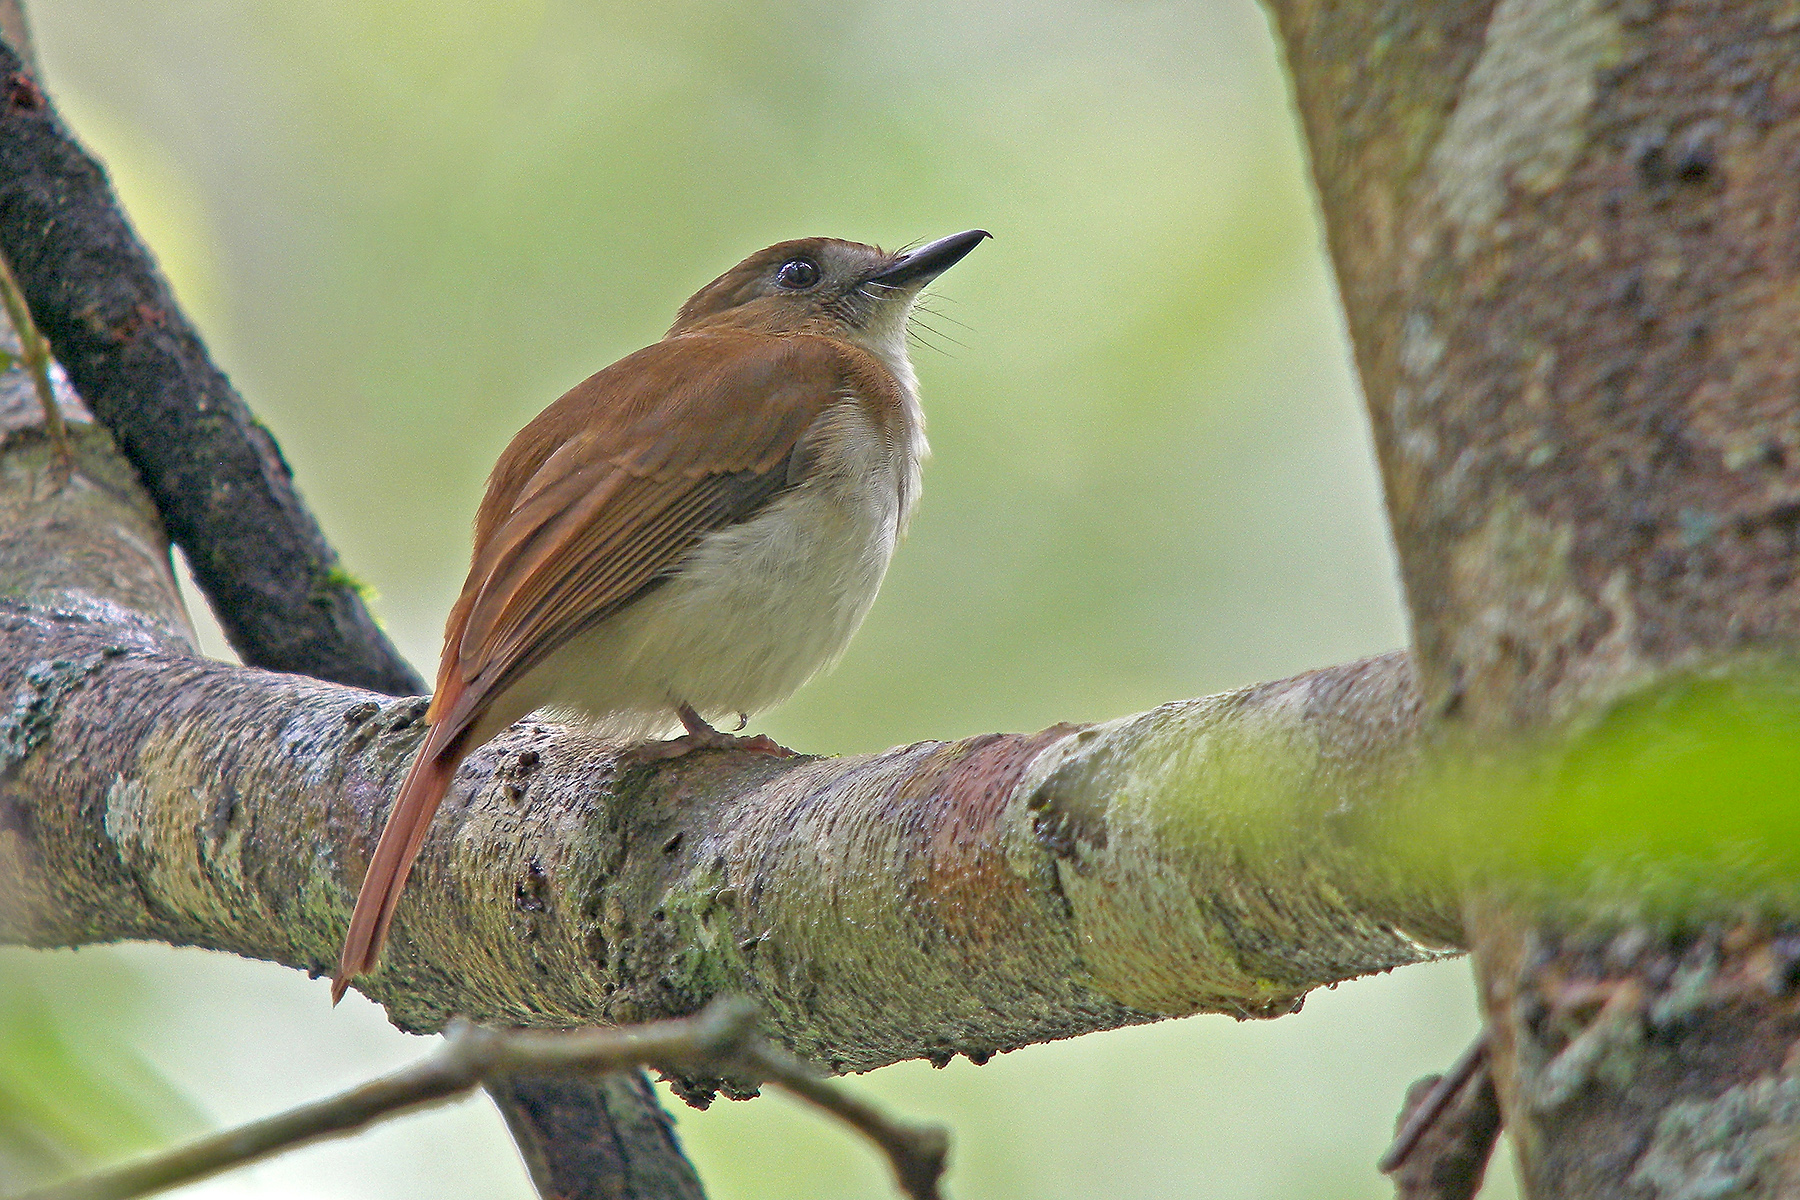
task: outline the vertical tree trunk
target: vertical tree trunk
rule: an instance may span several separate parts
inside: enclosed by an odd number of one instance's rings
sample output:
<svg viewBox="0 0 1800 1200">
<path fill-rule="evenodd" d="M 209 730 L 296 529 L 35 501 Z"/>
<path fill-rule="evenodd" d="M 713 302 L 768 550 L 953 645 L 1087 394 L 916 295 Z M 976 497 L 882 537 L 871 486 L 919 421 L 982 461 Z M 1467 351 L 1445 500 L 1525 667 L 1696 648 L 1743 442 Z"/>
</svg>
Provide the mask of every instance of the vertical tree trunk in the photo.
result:
<svg viewBox="0 0 1800 1200">
<path fill-rule="evenodd" d="M 1792 657 L 1800 629 L 1800 338 L 1800 7 L 1788 0 L 1447 0 L 1416 4 L 1269 0 L 1291 69 L 1375 434 L 1412 618 L 1422 691 L 1441 757 L 1485 748 L 1490 766 L 1526 738 L 1566 747 L 1626 724 L 1644 739 L 1623 742 L 1602 785 L 1630 803 L 1659 789 L 1687 805 L 1695 840 L 1734 793 L 1762 802 L 1799 768 L 1787 680 L 1746 676 L 1749 660 Z M 1791 964 L 1800 954 L 1779 921 L 1719 905 L 1653 924 L 1591 891 L 1556 904 L 1491 889 L 1469 908 L 1498 1086 L 1529 1196 L 1783 1195 L 1800 1171 L 1800 1077 L 1787 1067 L 1800 1025 Z M 1674 755 L 1691 711 L 1737 713 L 1735 729 L 1767 732 L 1764 782 L 1658 767 L 1630 747 Z M 1574 822 L 1571 759 L 1541 759 L 1564 785 L 1542 793 L 1544 828 L 1554 833 Z M 1713 760 L 1680 759 L 1681 768 L 1732 766 L 1732 738 L 1721 738 Z"/>
</svg>

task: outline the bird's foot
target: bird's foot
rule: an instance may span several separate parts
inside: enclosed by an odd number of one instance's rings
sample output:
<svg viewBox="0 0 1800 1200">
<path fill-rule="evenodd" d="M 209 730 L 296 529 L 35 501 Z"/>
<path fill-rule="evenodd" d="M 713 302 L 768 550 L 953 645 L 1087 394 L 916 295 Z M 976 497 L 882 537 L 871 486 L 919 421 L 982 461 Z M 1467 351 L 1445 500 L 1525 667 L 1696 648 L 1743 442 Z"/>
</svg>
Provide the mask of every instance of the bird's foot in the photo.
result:
<svg viewBox="0 0 1800 1200">
<path fill-rule="evenodd" d="M 669 740 L 645 743 L 627 752 L 623 759 L 627 765 L 636 766 L 672 760 L 698 750 L 736 750 L 782 757 L 795 756 L 794 751 L 780 745 L 764 734 L 742 737 L 720 731 L 709 724 L 689 705 L 684 704 L 677 706 L 677 713 L 686 731 L 684 735 Z"/>
</svg>

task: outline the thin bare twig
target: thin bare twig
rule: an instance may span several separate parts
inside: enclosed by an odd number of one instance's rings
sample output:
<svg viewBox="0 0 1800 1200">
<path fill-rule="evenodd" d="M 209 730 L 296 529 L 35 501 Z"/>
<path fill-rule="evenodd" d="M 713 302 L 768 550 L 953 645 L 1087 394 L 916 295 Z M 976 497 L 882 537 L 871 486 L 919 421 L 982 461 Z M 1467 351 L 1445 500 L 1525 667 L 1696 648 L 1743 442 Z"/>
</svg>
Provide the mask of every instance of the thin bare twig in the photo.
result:
<svg viewBox="0 0 1800 1200">
<path fill-rule="evenodd" d="M 46 427 L 57 450 L 59 462 L 65 473 L 73 468 L 74 456 L 67 429 L 48 374 L 51 352 L 48 344 L 36 326 L 13 271 L 4 254 L 0 254 L 0 301 L 18 337 L 20 346 L 19 362 L 30 373 L 45 419 Z"/>
<path fill-rule="evenodd" d="M 695 1017 L 622 1028 L 548 1032 L 489 1029 L 460 1023 L 452 1027 L 438 1051 L 415 1064 L 335 1096 L 112 1169 L 17 1195 L 9 1200 L 126 1200 L 197 1181 L 309 1143 L 355 1132 L 370 1124 L 454 1098 L 488 1081 L 514 1073 L 605 1072 L 652 1065 L 688 1070 L 739 1054 L 755 1027 L 756 1006 L 741 1000 L 717 1001 Z"/>
<path fill-rule="evenodd" d="M 750 1043 L 740 1057 L 756 1076 L 831 1114 L 863 1133 L 888 1156 L 898 1184 L 910 1200 L 942 1200 L 938 1185 L 946 1165 L 949 1143 L 947 1132 L 940 1126 L 915 1126 L 891 1120 L 879 1110 L 830 1085 L 810 1065 L 761 1040 Z"/>
<path fill-rule="evenodd" d="M 772 1083 L 851 1124 L 886 1152 L 910 1200 L 941 1200 L 937 1185 L 947 1153 L 947 1136 L 941 1128 L 905 1126 L 834 1088 L 804 1063 L 756 1037 L 757 1007 L 743 999 L 722 999 L 692 1017 L 628 1027 L 557 1032 L 491 1029 L 458 1022 L 447 1031 L 443 1046 L 418 1063 L 338 1095 L 115 1168 L 4 1198 L 8 1200 L 129 1200 L 197 1181 L 313 1142 L 350 1134 L 378 1121 L 447 1101 L 496 1079 L 514 1075 L 599 1074 L 646 1066 L 687 1073 L 730 1073 Z"/>
</svg>

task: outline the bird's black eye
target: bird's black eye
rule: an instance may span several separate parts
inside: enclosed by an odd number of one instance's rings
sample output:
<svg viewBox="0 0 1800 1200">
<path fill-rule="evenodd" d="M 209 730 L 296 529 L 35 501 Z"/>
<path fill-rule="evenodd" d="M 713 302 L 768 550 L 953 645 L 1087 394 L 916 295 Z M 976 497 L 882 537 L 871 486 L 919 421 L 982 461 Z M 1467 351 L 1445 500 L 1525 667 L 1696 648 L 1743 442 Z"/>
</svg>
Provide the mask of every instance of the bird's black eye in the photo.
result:
<svg viewBox="0 0 1800 1200">
<path fill-rule="evenodd" d="M 813 286 L 820 280 L 822 272 L 818 264 L 813 259 L 801 257 L 784 262 L 776 274 L 775 281 L 778 286 L 790 290 L 804 290 Z"/>
</svg>

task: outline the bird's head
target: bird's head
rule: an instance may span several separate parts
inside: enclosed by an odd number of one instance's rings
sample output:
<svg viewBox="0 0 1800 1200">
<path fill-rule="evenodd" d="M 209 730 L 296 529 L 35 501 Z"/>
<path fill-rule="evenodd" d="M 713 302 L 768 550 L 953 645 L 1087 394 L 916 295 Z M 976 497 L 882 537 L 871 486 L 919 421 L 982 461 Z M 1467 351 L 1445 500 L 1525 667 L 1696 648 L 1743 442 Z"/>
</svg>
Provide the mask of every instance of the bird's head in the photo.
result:
<svg viewBox="0 0 1800 1200">
<path fill-rule="evenodd" d="M 982 230 L 968 230 L 903 253 L 890 253 L 873 246 L 829 238 L 808 238 L 778 243 L 754 254 L 701 289 L 681 308 L 669 336 L 721 329 L 735 329 L 774 334 L 813 333 L 850 340 L 888 359 L 903 357 L 906 320 L 914 300 L 925 285 L 962 258 L 989 234 Z"/>
</svg>

